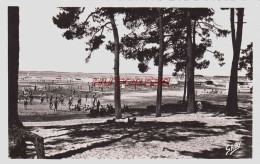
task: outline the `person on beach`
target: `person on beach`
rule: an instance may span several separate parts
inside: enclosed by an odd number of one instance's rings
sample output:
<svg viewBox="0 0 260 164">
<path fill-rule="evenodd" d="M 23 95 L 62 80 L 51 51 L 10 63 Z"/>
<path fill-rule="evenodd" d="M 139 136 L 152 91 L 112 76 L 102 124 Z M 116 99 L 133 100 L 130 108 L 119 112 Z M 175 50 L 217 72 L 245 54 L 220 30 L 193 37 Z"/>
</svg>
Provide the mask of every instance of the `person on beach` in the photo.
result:
<svg viewBox="0 0 260 164">
<path fill-rule="evenodd" d="M 94 108 L 97 101 L 97 97 L 95 93 L 93 96 L 93 107 L 94 105 Z"/>
<path fill-rule="evenodd" d="M 69 110 L 70 110 L 72 103 L 73 99 L 72 101 L 72 95 L 71 97 L 70 95 L 68 104 L 69 106 Z"/>
<path fill-rule="evenodd" d="M 53 105 L 53 96 L 51 94 L 49 104 L 49 108 L 51 109 Z"/>
<path fill-rule="evenodd" d="M 81 105 L 81 95 L 79 95 L 78 98 L 78 104 Z"/>
<path fill-rule="evenodd" d="M 80 108 L 78 104 L 76 105 L 74 105 L 74 110 L 76 111 L 80 111 Z"/>
<path fill-rule="evenodd" d="M 64 98 L 62 94 L 60 98 L 60 102 L 63 106 L 64 100 Z"/>
<path fill-rule="evenodd" d="M 88 105 L 87 104 L 86 111 L 89 110 L 90 110 L 90 106 Z"/>
<path fill-rule="evenodd" d="M 86 104 L 85 104 L 82 109 L 84 111 L 88 110 L 87 109 Z"/>
<path fill-rule="evenodd" d="M 100 107 L 99 114 L 102 116 L 105 114 L 106 110 L 102 104 Z"/>
<path fill-rule="evenodd" d="M 54 101 L 54 111 L 57 111 L 58 105 L 59 101 L 58 103 L 58 98 L 56 97 Z"/>
<path fill-rule="evenodd" d="M 41 100 L 40 98 L 41 103 L 39 104 L 42 104 L 44 100 L 44 97 L 42 92 L 41 95 Z"/>
<path fill-rule="evenodd" d="M 49 96 L 46 92 L 46 97 L 45 95 L 46 99 L 46 102 L 49 102 Z"/>
<path fill-rule="evenodd" d="M 27 110 L 28 99 L 27 95 L 25 95 L 24 100 L 24 109 Z"/>
<path fill-rule="evenodd" d="M 86 100 L 86 104 L 87 102 L 88 96 L 87 92 L 85 96 Z"/>
<path fill-rule="evenodd" d="M 32 105 L 33 97 L 33 95 L 31 91 L 29 97 L 30 101 L 30 105 Z"/>
<path fill-rule="evenodd" d="M 53 95 L 51 93 L 50 100 L 51 102 L 53 99 Z"/>
<path fill-rule="evenodd" d="M 97 111 L 99 111 L 100 105 L 100 101 L 98 99 L 97 104 Z"/>
</svg>

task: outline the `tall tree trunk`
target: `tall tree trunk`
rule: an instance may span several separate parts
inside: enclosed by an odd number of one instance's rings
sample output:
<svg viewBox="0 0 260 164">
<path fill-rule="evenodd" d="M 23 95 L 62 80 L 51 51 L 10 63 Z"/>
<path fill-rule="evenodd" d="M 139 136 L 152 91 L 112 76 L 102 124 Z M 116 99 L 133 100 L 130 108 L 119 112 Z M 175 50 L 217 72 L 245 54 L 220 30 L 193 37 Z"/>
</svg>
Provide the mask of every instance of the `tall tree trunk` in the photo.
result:
<svg viewBox="0 0 260 164">
<path fill-rule="evenodd" d="M 32 141 L 35 146 L 38 159 L 39 158 L 45 158 L 44 147 L 44 142 L 43 138 L 24 129 L 23 130 L 23 125 L 20 121 L 18 117 L 18 110 L 17 112 L 18 104 L 17 106 L 18 98 L 18 83 L 19 61 L 19 7 L 8 7 L 8 134 L 9 156 L 11 158 L 26 158 L 26 145 L 25 141 Z"/>
<path fill-rule="evenodd" d="M 115 115 L 116 119 L 118 119 L 122 118 L 121 110 L 121 106 L 120 89 L 120 83 L 119 66 L 119 56 L 120 50 L 119 39 L 118 30 L 114 19 L 114 15 L 112 13 L 110 16 L 110 19 L 112 26 L 114 38 L 115 49 L 114 52 L 115 57 L 114 60 L 114 76 L 115 80 L 114 95 L 115 111 Z"/>
<path fill-rule="evenodd" d="M 184 84 L 184 88 L 183 99 L 183 103 L 185 103 L 186 99 L 187 85 L 187 68 L 185 65 L 184 77 L 185 75 L 184 79 L 185 77 Z"/>
<path fill-rule="evenodd" d="M 228 95 L 227 99 L 226 110 L 226 114 L 231 116 L 236 114 L 238 110 L 237 91 L 238 71 L 238 66 L 240 53 L 242 37 L 243 22 L 244 10 L 243 8 L 239 8 L 237 9 L 238 13 L 237 14 L 238 18 L 237 27 L 237 31 L 235 34 L 234 15 L 234 8 L 233 8 L 231 9 L 230 10 L 230 17 L 232 38 L 233 52 L 233 58 L 231 72 L 230 78 Z"/>
<path fill-rule="evenodd" d="M 187 103 L 188 101 L 187 108 L 187 113 L 194 113 L 195 111 L 195 96 L 194 79 L 194 65 L 195 61 L 193 52 L 192 37 L 191 31 L 192 29 L 191 24 L 190 11 L 187 11 Z"/>
<path fill-rule="evenodd" d="M 160 117 L 161 115 L 161 111 L 162 95 L 162 86 L 163 70 L 163 52 L 164 54 L 163 45 L 164 47 L 163 42 L 164 37 L 163 34 L 163 27 L 162 20 L 163 14 L 161 8 L 158 8 L 159 18 L 159 42 L 160 46 L 159 53 L 159 57 L 158 74 L 158 82 L 157 91 L 156 108 L 156 117 Z"/>
<path fill-rule="evenodd" d="M 195 59 L 196 58 L 198 51 L 197 52 L 196 37 L 196 25 L 197 21 L 195 20 L 194 19 L 193 26 L 192 34 L 193 36 L 192 42 L 193 50 L 192 48 L 193 60 L 193 64 L 194 62 L 193 67 L 193 88 L 194 92 L 193 90 L 194 96 L 194 111 L 192 112 L 197 112 L 196 100 L 195 91 L 195 78 L 194 73 L 195 75 L 194 71 L 195 73 L 195 62 L 196 64 Z"/>
<path fill-rule="evenodd" d="M 19 7 L 9 7 L 8 10 L 8 109 L 8 124 L 10 128 L 13 124 L 14 125 L 18 127 L 23 127 L 22 123 L 19 121 L 17 107 L 18 109 L 17 101 L 18 103 L 18 80 L 19 60 Z"/>
</svg>

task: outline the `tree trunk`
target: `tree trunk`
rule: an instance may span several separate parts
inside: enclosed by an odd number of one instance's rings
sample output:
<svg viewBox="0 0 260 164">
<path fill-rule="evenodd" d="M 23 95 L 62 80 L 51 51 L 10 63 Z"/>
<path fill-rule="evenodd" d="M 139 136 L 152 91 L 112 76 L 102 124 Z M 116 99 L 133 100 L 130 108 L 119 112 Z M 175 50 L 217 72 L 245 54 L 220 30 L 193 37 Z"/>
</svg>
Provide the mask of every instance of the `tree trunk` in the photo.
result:
<svg viewBox="0 0 260 164">
<path fill-rule="evenodd" d="M 233 58 L 231 72 L 230 78 L 228 95 L 227 99 L 226 110 L 226 114 L 231 116 L 236 115 L 236 114 L 238 110 L 237 91 L 238 71 L 238 66 L 240 53 L 242 37 L 243 22 L 244 10 L 243 8 L 237 8 L 238 12 L 237 17 L 238 15 L 237 31 L 235 35 L 234 15 L 234 8 L 232 8 L 231 10 L 230 8 L 230 13 L 231 19 L 230 17 L 231 27 L 232 38 L 233 52 Z"/>
<path fill-rule="evenodd" d="M 17 112 L 18 106 L 17 104 L 18 100 L 18 82 L 19 60 L 19 7 L 8 7 L 8 134 L 9 156 L 11 158 L 26 158 L 26 145 L 25 141 L 29 141 L 33 142 L 35 147 L 38 158 L 45 158 L 44 151 L 44 145 L 43 138 L 26 130 L 23 129 L 23 125 L 20 121 L 18 117 L 18 110 Z"/>
<path fill-rule="evenodd" d="M 120 50 L 119 39 L 118 30 L 114 19 L 114 15 L 112 13 L 110 16 L 110 19 L 112 26 L 113 31 L 115 48 L 114 51 L 115 58 L 114 59 L 114 77 L 115 81 L 114 94 L 115 112 L 115 116 L 117 120 L 118 119 L 122 118 L 121 110 L 121 106 L 120 89 L 120 83 L 119 66 L 119 56 Z"/>
<path fill-rule="evenodd" d="M 18 80 L 19 60 L 19 7 L 9 7 L 8 10 L 8 109 L 8 124 L 10 128 L 13 124 L 14 125 L 18 127 L 23 127 L 22 123 L 19 121 L 17 107 L 18 109 L 17 101 L 18 103 Z"/>
<path fill-rule="evenodd" d="M 184 77 L 185 75 L 184 79 L 185 78 L 184 84 L 184 88 L 183 99 L 183 103 L 185 103 L 186 99 L 187 85 L 187 68 L 185 65 Z"/>
<path fill-rule="evenodd" d="M 33 143 L 34 144 L 37 156 L 38 159 L 42 159 L 45 158 L 44 145 L 44 141 L 43 137 L 40 136 L 26 130 L 25 129 L 14 126 L 10 127 L 9 127 L 8 131 L 9 139 L 9 157 L 14 158 L 25 158 L 27 157 L 26 152 L 26 145 L 25 141 L 29 141 Z"/>
<path fill-rule="evenodd" d="M 163 39 L 164 39 L 163 34 L 163 28 L 162 19 L 163 15 L 161 10 L 162 9 L 158 8 L 159 18 L 159 42 L 160 46 L 159 53 L 159 57 L 158 74 L 158 82 L 157 91 L 156 108 L 156 117 L 160 117 L 161 115 L 161 111 L 162 95 L 162 86 L 163 70 Z"/>
<path fill-rule="evenodd" d="M 195 111 L 195 96 L 194 79 L 194 65 L 195 61 L 193 51 L 192 39 L 191 34 L 191 28 L 192 30 L 191 24 L 190 11 L 187 11 L 187 104 L 187 113 L 194 113 Z"/>
</svg>

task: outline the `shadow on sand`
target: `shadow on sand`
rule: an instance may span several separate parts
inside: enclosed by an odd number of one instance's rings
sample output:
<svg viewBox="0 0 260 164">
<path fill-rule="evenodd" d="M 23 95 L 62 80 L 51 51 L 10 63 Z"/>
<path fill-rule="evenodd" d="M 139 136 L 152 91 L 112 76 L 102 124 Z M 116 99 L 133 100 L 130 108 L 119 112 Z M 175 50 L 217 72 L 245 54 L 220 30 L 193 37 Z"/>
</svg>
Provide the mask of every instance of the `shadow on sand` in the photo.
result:
<svg viewBox="0 0 260 164">
<path fill-rule="evenodd" d="M 45 143 L 45 150 L 57 149 L 57 153 L 46 158 L 56 159 L 67 158 L 85 151 L 101 147 L 105 147 L 114 143 L 121 142 L 123 139 L 130 138 L 133 145 L 138 142 L 160 141 L 167 142 L 184 142 L 199 137 L 216 136 L 220 136 L 232 131 L 239 135 L 243 135 L 241 142 L 241 147 L 239 152 L 235 152 L 234 155 L 230 156 L 225 155 L 226 153 L 225 147 L 221 148 L 215 148 L 211 150 L 204 150 L 200 152 L 178 151 L 182 155 L 191 156 L 195 158 L 206 158 L 210 159 L 212 158 L 216 159 L 221 158 L 252 158 L 252 116 L 248 115 L 248 110 L 239 110 L 239 117 L 232 117 L 237 119 L 237 125 L 217 126 L 207 126 L 205 122 L 195 121 L 169 122 L 158 122 L 154 121 L 138 122 L 134 124 L 122 123 L 92 123 L 80 125 L 62 126 L 56 126 L 40 127 L 46 129 L 58 129 L 61 131 L 65 130 L 69 133 L 59 135 L 59 137 L 55 136 L 55 138 Z M 162 108 L 162 113 L 174 114 L 185 112 L 185 104 L 165 104 Z M 60 152 L 58 151 L 63 149 L 61 145 L 65 143 L 70 145 L 76 144 L 85 143 L 93 139 L 100 139 L 100 141 L 87 146 Z M 145 109 L 129 109 L 129 111 L 124 111 L 136 116 L 150 115 L 154 113 L 154 106 L 149 106 Z M 216 113 L 224 107 L 220 105 L 214 105 L 203 102 L 206 108 L 203 112 Z M 230 144 L 234 143 L 236 141 L 228 140 Z M 118 137 L 112 137 L 116 135 L 121 135 Z M 105 136 L 106 136 L 106 140 L 102 140 Z M 57 148 L 52 148 L 54 144 Z M 34 129 L 29 127 L 28 127 L 28 129 Z M 217 115 L 212 117 L 218 117 Z"/>
</svg>

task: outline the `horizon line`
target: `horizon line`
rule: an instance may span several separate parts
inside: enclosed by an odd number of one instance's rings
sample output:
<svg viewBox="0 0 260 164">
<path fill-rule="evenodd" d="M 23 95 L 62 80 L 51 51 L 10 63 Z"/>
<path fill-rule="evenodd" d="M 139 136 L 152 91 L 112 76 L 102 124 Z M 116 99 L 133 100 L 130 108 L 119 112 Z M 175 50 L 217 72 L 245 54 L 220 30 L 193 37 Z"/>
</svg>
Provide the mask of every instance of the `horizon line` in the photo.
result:
<svg viewBox="0 0 260 164">
<path fill-rule="evenodd" d="M 64 73 L 74 73 L 89 74 L 115 74 L 113 73 L 101 72 L 97 72 L 95 73 L 96 72 L 89 73 L 91 72 L 76 72 L 60 71 L 44 71 L 30 70 L 32 71 L 24 70 L 19 70 L 19 72 L 49 72 Z M 143 75 L 141 74 L 148 75 L 156 75 L 158 74 L 150 73 L 119 73 L 122 74 L 136 74 Z M 230 77 L 230 75 L 209 75 L 197 74 L 194 76 L 221 76 Z M 247 77 L 245 76 L 237 76 L 240 77 Z M 164 74 L 167 75 L 171 75 L 169 74 Z"/>
</svg>

